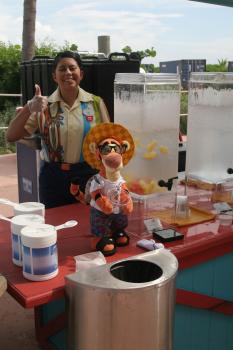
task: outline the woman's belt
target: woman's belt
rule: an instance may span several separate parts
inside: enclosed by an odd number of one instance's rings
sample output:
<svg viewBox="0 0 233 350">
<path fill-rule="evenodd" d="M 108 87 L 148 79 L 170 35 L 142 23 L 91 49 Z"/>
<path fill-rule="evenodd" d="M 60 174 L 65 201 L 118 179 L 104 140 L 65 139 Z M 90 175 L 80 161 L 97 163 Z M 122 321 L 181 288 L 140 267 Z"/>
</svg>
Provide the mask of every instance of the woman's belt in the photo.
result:
<svg viewBox="0 0 233 350">
<path fill-rule="evenodd" d="M 63 171 L 67 171 L 74 170 L 81 167 L 82 165 L 86 164 L 85 162 L 73 163 L 74 164 L 70 163 L 56 162 L 45 162 L 46 167 L 47 166 L 50 166 L 61 169 Z"/>
</svg>

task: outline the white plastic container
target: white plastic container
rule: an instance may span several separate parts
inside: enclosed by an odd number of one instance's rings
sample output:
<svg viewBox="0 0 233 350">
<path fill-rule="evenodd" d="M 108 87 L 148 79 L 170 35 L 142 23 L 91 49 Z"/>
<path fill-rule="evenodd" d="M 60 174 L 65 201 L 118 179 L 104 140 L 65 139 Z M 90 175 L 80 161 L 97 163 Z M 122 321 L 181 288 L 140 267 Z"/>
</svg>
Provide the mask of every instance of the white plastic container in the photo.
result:
<svg viewBox="0 0 233 350">
<path fill-rule="evenodd" d="M 50 279 L 54 277 L 58 274 L 58 266 L 57 243 L 57 232 L 55 227 L 51 225 L 45 224 L 35 224 L 23 228 L 21 232 L 22 243 L 23 265 L 23 273 L 24 277 L 30 280 L 37 281 L 41 281 Z"/>
<path fill-rule="evenodd" d="M 233 180 L 233 174 L 232 170 L 233 166 L 232 156 L 233 140 L 233 73 L 227 72 L 226 73 L 218 72 L 211 73 L 206 72 L 200 73 L 191 73 L 189 85 L 189 95 L 187 139 L 186 168 L 186 174 L 188 178 L 194 179 L 208 183 L 217 184 Z"/>
<path fill-rule="evenodd" d="M 40 215 L 44 217 L 45 215 L 45 208 L 44 204 L 37 202 L 25 202 L 17 204 L 14 207 L 14 215 L 29 214 L 36 214 Z"/>
<path fill-rule="evenodd" d="M 11 229 L 12 249 L 12 257 L 13 263 L 17 265 L 18 266 L 22 266 L 22 257 L 21 236 L 21 232 L 22 228 L 29 225 L 29 224 L 40 223 L 44 223 L 44 217 L 40 215 L 36 214 L 23 214 L 25 215 L 20 215 L 14 216 L 11 220 Z"/>
<path fill-rule="evenodd" d="M 134 139 L 136 147 L 134 156 L 129 163 L 120 171 L 127 183 L 129 191 L 137 198 L 142 199 L 148 199 L 149 196 L 170 190 L 171 179 L 176 178 L 178 174 L 178 155 L 180 112 L 180 78 L 178 74 L 142 73 L 117 73 L 115 77 L 114 88 L 114 121 L 125 126 L 131 133 Z"/>
<path fill-rule="evenodd" d="M 224 214 L 220 214 L 218 215 L 219 223 L 220 225 L 230 227 L 232 226 L 232 215 Z"/>
</svg>

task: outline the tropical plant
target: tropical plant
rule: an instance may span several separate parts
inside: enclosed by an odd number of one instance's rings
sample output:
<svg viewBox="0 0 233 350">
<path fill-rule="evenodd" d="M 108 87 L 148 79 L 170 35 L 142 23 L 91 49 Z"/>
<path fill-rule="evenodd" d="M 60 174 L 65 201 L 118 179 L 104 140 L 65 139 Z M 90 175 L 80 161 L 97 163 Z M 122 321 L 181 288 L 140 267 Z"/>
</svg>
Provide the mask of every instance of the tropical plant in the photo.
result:
<svg viewBox="0 0 233 350">
<path fill-rule="evenodd" d="M 129 46 L 125 46 L 122 50 L 122 52 L 129 54 L 137 53 L 140 57 L 142 59 L 146 57 L 155 57 L 156 55 L 156 51 L 153 46 L 149 49 L 137 51 L 132 51 L 131 47 Z"/>
<path fill-rule="evenodd" d="M 206 71 L 209 72 L 226 72 L 228 69 L 228 60 L 226 59 L 218 59 L 218 64 L 207 64 L 206 67 Z"/>
</svg>

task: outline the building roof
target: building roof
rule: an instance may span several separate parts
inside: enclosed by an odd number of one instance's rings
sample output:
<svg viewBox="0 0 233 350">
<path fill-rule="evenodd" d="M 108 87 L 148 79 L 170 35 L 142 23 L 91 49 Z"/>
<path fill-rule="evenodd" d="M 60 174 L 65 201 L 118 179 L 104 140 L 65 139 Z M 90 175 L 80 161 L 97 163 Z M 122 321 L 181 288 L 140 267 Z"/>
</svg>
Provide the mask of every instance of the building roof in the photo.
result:
<svg viewBox="0 0 233 350">
<path fill-rule="evenodd" d="M 233 0 L 191 0 L 189 1 L 194 1 L 206 3 L 219 5 L 233 7 Z"/>
</svg>

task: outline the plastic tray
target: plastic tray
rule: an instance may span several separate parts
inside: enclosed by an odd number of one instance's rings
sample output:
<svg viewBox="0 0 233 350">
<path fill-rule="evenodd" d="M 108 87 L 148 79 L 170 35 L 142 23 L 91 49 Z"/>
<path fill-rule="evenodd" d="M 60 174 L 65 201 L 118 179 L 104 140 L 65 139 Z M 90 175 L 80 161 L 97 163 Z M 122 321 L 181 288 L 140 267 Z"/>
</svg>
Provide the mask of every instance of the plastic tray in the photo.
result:
<svg viewBox="0 0 233 350">
<path fill-rule="evenodd" d="M 212 183 L 210 183 L 196 179 L 192 179 L 190 178 L 186 180 L 184 179 L 183 178 L 180 182 L 181 184 L 197 188 L 207 190 L 214 190 L 216 185 Z"/>
<path fill-rule="evenodd" d="M 179 218 L 174 216 L 174 209 L 170 209 L 162 211 L 157 211 L 153 213 L 153 215 L 161 220 L 166 223 L 179 226 L 183 226 L 196 224 L 207 221 L 212 220 L 216 217 L 216 214 L 214 214 L 208 211 L 194 207 L 190 206 L 189 209 L 190 209 L 190 213 L 189 217 L 185 218 Z"/>
<path fill-rule="evenodd" d="M 229 190 L 229 192 L 225 191 L 227 192 L 213 192 L 212 197 L 213 198 L 211 198 L 213 202 L 225 202 L 229 204 L 231 206 L 233 206 L 233 201 L 232 194 Z"/>
</svg>

